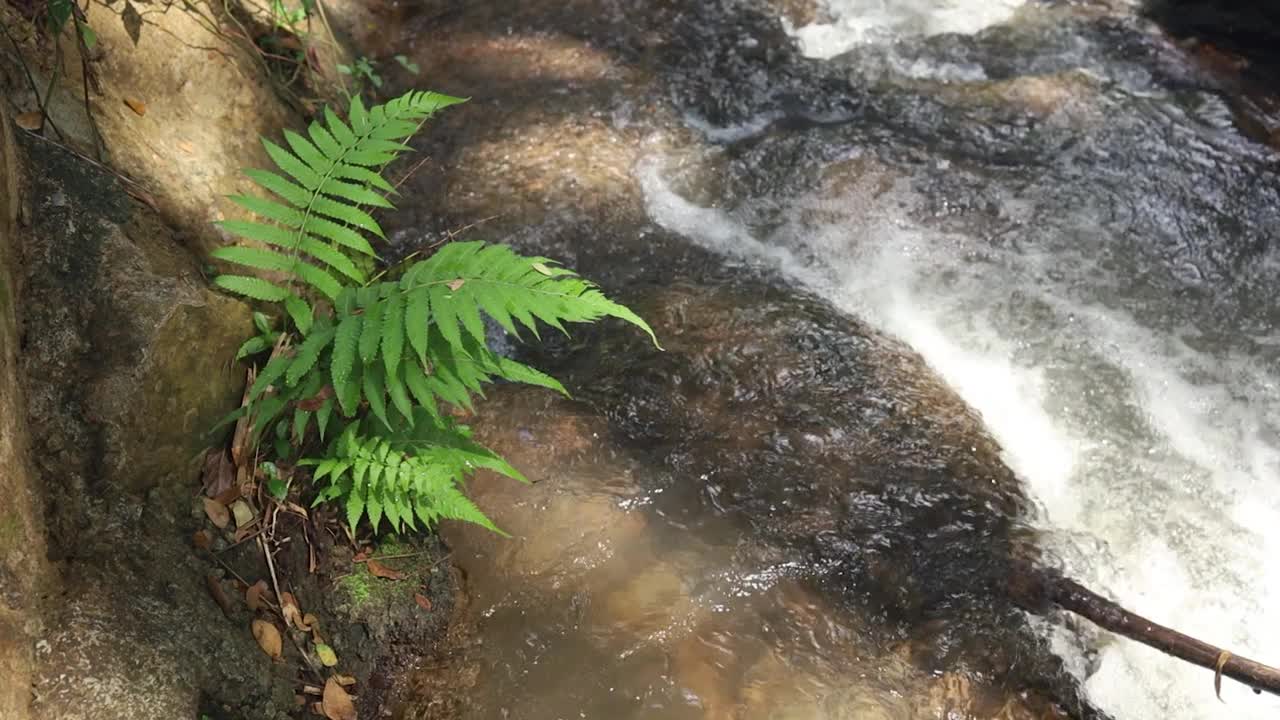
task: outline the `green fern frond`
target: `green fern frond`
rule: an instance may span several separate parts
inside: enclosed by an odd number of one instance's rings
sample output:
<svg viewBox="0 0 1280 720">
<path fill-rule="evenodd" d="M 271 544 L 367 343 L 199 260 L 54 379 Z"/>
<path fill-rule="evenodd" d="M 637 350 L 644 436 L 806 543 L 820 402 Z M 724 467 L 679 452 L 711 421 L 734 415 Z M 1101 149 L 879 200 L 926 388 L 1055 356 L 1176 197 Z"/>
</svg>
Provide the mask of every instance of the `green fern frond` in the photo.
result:
<svg viewBox="0 0 1280 720">
<path fill-rule="evenodd" d="M 397 280 L 370 279 L 375 253 L 370 238 L 384 235 L 368 209 L 391 207 L 392 185 L 382 177 L 382 167 L 409 148 L 402 142 L 436 111 L 462 100 L 432 93 L 410 93 L 368 110 L 356 97 L 345 120 L 329 109 L 302 134 L 285 130 L 282 143 L 262 140 L 276 169 L 245 171 L 267 196 L 233 196 L 231 201 L 260 217 L 256 220 L 226 220 L 220 227 L 251 244 L 217 250 L 214 257 L 267 275 L 222 275 L 214 280 L 219 287 L 247 297 L 282 304 L 294 329 L 275 330 L 263 314 L 255 319 L 259 334 L 240 347 L 238 358 L 274 350 L 246 394 L 246 406 L 223 422 L 249 418 L 252 444 L 270 443 L 278 460 L 297 457 L 301 449 L 330 438 L 326 458 L 304 461 L 317 467 L 313 478 L 322 485 L 315 502 L 341 500 L 351 527 L 367 517 L 376 532 L 384 520 L 396 529 L 456 518 L 499 531 L 460 489 L 465 477 L 480 468 L 528 482 L 509 462 L 471 440 L 469 432 L 441 411 L 441 403 L 469 410 L 488 384 L 503 381 L 531 384 L 568 395 L 563 385 L 549 375 L 493 352 L 487 344 L 485 315 L 517 338 L 524 331 L 537 337 L 543 324 L 565 332 L 567 324 L 615 317 L 640 328 L 658 345 L 652 329 L 629 309 L 607 298 L 598 287 L 546 258 L 521 256 L 508 247 L 474 242 L 453 243 L 409 267 Z"/>
<path fill-rule="evenodd" d="M 283 134 L 288 149 L 264 137 L 263 146 L 279 172 L 256 169 L 244 171 L 253 182 L 269 194 L 265 197 L 234 195 L 229 199 L 267 222 L 231 220 L 218 223 L 226 232 L 276 249 L 229 247 L 213 251 L 213 257 L 252 269 L 283 274 L 288 282 L 333 300 L 342 288 L 338 275 L 359 284 L 366 283 L 366 274 L 346 253 L 374 258 L 375 251 L 364 233 L 383 238 L 383 230 L 363 207 L 392 208 L 384 194 L 393 190 L 380 174 L 381 168 L 409 148 L 400 141 L 412 135 L 434 112 L 464 100 L 435 93 L 414 91 L 367 111 L 357 97 L 353 101 L 347 124 L 329 109 L 308 128 L 308 137 L 286 130 Z M 275 284 L 228 275 L 218 286 L 255 299 L 280 302 L 293 293 Z"/>
<path fill-rule="evenodd" d="M 432 314 L 438 328 L 451 345 L 461 348 L 463 332 L 481 342 L 485 341 L 481 310 L 518 336 L 518 324 L 538 335 L 538 320 L 564 332 L 563 322 L 592 322 L 604 317 L 621 319 L 645 331 L 660 348 L 651 327 L 631 310 L 607 298 L 598 287 L 546 258 L 520 256 L 508 246 L 478 242 L 457 242 L 446 245 L 433 256 L 412 266 L 400 280 L 400 292 L 412 295 L 427 287 Z"/>
<path fill-rule="evenodd" d="M 359 424 L 350 425 L 335 442 L 327 458 L 303 460 L 302 464 L 315 466 L 313 481 L 326 484 L 317 500 L 344 498 L 348 523 L 353 528 L 366 516 L 376 532 L 383 518 L 398 532 L 404 525 L 413 525 L 415 517 L 428 526 L 447 519 L 466 521 L 501 532 L 458 488 L 466 477 L 477 469 L 486 467 L 519 475 L 490 451 L 472 442 L 464 430 L 450 423 L 433 423 L 431 430 L 412 437 L 401 435 L 363 435 Z"/>
</svg>

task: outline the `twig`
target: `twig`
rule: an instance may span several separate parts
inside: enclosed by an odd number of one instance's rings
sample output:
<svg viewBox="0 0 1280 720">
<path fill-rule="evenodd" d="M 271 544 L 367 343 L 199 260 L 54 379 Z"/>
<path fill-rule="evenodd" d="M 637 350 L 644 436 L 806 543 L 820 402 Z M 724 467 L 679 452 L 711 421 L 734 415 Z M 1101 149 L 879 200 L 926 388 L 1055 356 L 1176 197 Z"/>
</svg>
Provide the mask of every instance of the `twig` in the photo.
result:
<svg viewBox="0 0 1280 720">
<path fill-rule="evenodd" d="M 73 28 L 81 63 L 83 99 L 86 114 L 93 132 L 95 143 L 95 148 L 101 161 L 105 147 L 105 142 L 102 136 L 91 107 L 89 95 L 89 87 L 92 80 L 95 91 L 101 92 L 101 88 L 89 65 L 89 51 L 80 27 L 81 22 L 87 26 L 87 18 L 77 2 L 71 2 L 75 27 Z"/>
<path fill-rule="evenodd" d="M 278 599 L 282 599 L 282 596 L 275 569 L 273 558 L 271 553 L 268 549 L 266 543 L 261 536 L 258 536 L 258 542 L 262 550 L 267 562 L 274 590 Z"/>
<path fill-rule="evenodd" d="M 1015 601 L 1029 611 L 1041 614 L 1052 604 L 1085 618 L 1102 628 L 1128 638 L 1195 665 L 1215 671 L 1215 688 L 1219 685 L 1221 676 L 1232 678 L 1250 687 L 1256 693 L 1265 692 L 1280 695 L 1280 670 L 1231 653 L 1144 618 L 1093 592 L 1074 581 L 1028 563 L 1018 563 L 1013 568 L 1010 589 Z"/>
<path fill-rule="evenodd" d="M 211 554 L 211 557 L 223 567 L 229 573 L 246 586 L 250 586 L 250 584 L 224 561 L 215 554 Z"/>
<path fill-rule="evenodd" d="M 0 19 L 0 30 L 14 48 L 18 61 L 21 66 L 28 83 L 35 97 L 36 102 L 42 117 L 42 123 L 47 124 L 61 140 L 65 141 L 65 137 L 49 115 L 34 78 L 22 55 L 22 50 L 10 33 L 6 24 Z"/>
<path fill-rule="evenodd" d="M 398 190 L 401 185 L 405 182 L 424 164 L 430 160 L 430 156 L 424 156 L 415 163 L 393 186 L 393 190 Z"/>
<path fill-rule="evenodd" d="M 37 139 L 70 153 L 80 159 L 93 165 L 103 171 L 112 175 L 126 184 L 137 188 L 137 192 L 148 196 L 146 186 L 99 161 L 89 157 L 69 146 L 40 135 L 32 135 Z M 125 191 L 135 197 L 139 196 L 127 189 Z M 154 203 L 146 203 L 154 209 Z"/>
</svg>

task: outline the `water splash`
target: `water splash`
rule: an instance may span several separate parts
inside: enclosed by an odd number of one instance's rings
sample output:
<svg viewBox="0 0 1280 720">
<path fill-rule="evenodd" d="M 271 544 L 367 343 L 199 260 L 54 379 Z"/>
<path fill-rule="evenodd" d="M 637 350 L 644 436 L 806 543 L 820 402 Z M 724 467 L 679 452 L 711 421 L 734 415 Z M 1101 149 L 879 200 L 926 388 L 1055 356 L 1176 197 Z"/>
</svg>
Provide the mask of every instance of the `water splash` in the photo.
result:
<svg viewBox="0 0 1280 720">
<path fill-rule="evenodd" d="M 803 53 L 810 57 L 824 59 L 835 57 L 860 45 L 908 36 L 924 36 L 952 33 L 972 34 L 990 26 L 1009 21 L 1023 4 L 1025 0 L 826 0 L 824 6 L 831 21 L 813 23 L 791 30 Z"/>
</svg>

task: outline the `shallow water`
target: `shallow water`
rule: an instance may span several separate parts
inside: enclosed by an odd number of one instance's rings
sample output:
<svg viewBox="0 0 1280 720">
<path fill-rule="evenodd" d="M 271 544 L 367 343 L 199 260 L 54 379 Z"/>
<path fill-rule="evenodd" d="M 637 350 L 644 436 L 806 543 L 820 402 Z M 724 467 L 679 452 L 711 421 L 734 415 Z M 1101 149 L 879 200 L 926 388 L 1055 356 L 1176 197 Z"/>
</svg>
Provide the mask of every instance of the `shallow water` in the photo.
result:
<svg viewBox="0 0 1280 720">
<path fill-rule="evenodd" d="M 473 492 L 515 540 L 450 530 L 472 597 L 466 718 L 1097 718 L 1253 718 L 1274 717 L 1280 705 L 1227 681 L 1219 704 L 1209 674 L 1066 618 L 1028 619 L 1001 592 L 1011 559 L 1031 553 L 1142 615 L 1274 665 L 1280 576 L 1270 558 L 1280 551 L 1280 439 L 1278 183 L 1276 155 L 1239 131 L 1231 98 L 1122 3 L 831 0 L 790 49 L 777 17 L 728 12 L 729 1 L 699 3 L 629 37 L 625 6 L 600 3 L 619 62 L 653 62 L 677 128 L 636 98 L 600 82 L 602 127 L 513 144 L 500 168 L 546 145 L 565 170 L 541 186 L 593 186 L 629 151 L 645 217 L 617 225 L 617 206 L 538 198 L 552 219 L 522 231 L 519 241 L 572 262 L 623 295 L 664 335 L 665 354 L 613 329 L 596 330 L 539 358 L 570 381 L 579 402 L 496 393 L 483 438 L 542 484 L 526 489 L 478 483 Z M 514 43 L 546 49 L 565 40 L 516 33 Z M 513 190 L 498 183 L 488 206 L 500 211 Z M 430 717 L 430 691 L 420 691 L 412 717 Z M 624 74 L 593 54 L 603 79 Z M 467 206 L 485 208 L 485 189 L 465 195 Z"/>
</svg>

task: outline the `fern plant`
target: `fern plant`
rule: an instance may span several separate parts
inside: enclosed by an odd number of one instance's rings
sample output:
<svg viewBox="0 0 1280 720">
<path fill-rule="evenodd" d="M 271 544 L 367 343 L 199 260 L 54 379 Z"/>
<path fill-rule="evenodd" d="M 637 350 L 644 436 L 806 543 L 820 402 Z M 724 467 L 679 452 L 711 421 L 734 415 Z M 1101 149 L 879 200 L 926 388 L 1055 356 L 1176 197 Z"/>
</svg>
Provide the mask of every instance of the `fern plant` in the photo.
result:
<svg viewBox="0 0 1280 720">
<path fill-rule="evenodd" d="M 307 137 L 285 130 L 285 146 L 262 140 L 278 171 L 245 170 L 247 176 L 272 196 L 232 196 L 232 201 L 263 219 L 222 221 L 219 226 L 249 243 L 215 250 L 215 258 L 249 269 L 250 273 L 218 275 L 214 284 L 233 293 L 282 306 L 288 326 L 276 331 L 262 316 L 254 317 L 259 331 L 240 348 L 239 357 L 270 353 L 249 389 L 245 406 L 227 419 L 249 415 L 254 444 L 270 440 L 277 460 L 287 461 L 321 446 L 324 453 L 298 461 L 314 467 L 313 481 L 323 484 L 315 500 L 341 502 L 352 529 L 365 517 L 376 532 L 384 520 L 395 530 L 454 518 L 498 530 L 461 491 L 467 475 L 483 467 L 523 482 L 523 476 L 497 455 L 472 441 L 468 429 L 456 423 L 449 407 L 470 410 L 486 384 L 501 381 L 526 383 L 568 394 L 553 377 L 491 351 L 486 341 L 485 315 L 515 337 L 540 337 L 542 325 L 566 332 L 565 324 L 615 317 L 642 329 L 657 344 L 652 328 L 629 309 L 607 298 L 598 287 L 548 258 L 522 256 L 505 245 L 455 241 L 394 275 L 374 273 L 377 257 L 372 240 L 385 237 L 371 210 L 390 208 L 394 190 L 382 175 L 387 164 L 409 149 L 403 142 L 437 111 L 464 100 L 429 92 L 413 92 L 367 110 L 356 95 L 345 120 L 329 109 L 307 129 Z"/>
</svg>

